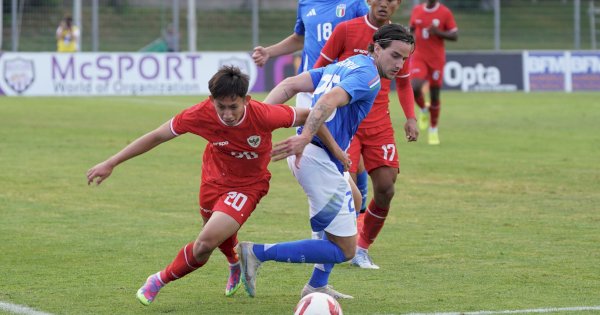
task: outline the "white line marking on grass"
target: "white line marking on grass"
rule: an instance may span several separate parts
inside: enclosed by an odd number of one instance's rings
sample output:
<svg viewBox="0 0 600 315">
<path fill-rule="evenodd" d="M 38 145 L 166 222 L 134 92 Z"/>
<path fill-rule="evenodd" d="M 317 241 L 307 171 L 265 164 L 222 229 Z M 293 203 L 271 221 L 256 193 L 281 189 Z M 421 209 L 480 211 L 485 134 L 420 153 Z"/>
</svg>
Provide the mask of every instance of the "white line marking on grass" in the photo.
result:
<svg viewBox="0 0 600 315">
<path fill-rule="evenodd" d="M 558 312 L 581 311 L 587 311 L 600 310 L 600 306 L 583 306 L 581 307 L 552 308 L 525 309 L 523 310 L 514 310 L 492 311 L 483 311 L 461 312 L 446 312 L 424 313 L 409 313 L 405 315 L 479 315 L 502 314 L 508 314 L 531 313 L 547 313 Z"/>
<path fill-rule="evenodd" d="M 11 313 L 29 315 L 52 315 L 52 314 L 39 311 L 36 310 L 25 306 L 9 303 L 0 301 L 0 310 L 7 311 Z"/>
</svg>

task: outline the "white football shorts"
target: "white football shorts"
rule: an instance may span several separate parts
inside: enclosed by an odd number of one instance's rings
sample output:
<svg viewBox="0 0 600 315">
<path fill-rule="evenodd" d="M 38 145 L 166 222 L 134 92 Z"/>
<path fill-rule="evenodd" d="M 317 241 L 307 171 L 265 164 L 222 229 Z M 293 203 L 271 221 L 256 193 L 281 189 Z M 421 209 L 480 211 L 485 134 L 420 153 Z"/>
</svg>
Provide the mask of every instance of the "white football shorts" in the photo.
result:
<svg viewBox="0 0 600 315">
<path fill-rule="evenodd" d="M 305 92 L 301 92 L 296 94 L 296 104 L 295 106 L 299 108 L 308 108 L 310 109 L 312 105 L 312 93 Z"/>
<path fill-rule="evenodd" d="M 325 231 L 335 236 L 346 237 L 356 235 L 357 231 L 356 224 L 356 216 L 351 188 L 348 182 L 349 176 L 347 172 L 342 175 L 338 170 L 336 166 L 330 159 L 325 150 L 313 144 L 308 144 L 304 149 L 299 168 L 295 166 L 296 156 L 291 156 L 287 159 L 290 169 L 307 195 L 310 209 L 310 219 L 311 229 L 315 232 Z"/>
</svg>

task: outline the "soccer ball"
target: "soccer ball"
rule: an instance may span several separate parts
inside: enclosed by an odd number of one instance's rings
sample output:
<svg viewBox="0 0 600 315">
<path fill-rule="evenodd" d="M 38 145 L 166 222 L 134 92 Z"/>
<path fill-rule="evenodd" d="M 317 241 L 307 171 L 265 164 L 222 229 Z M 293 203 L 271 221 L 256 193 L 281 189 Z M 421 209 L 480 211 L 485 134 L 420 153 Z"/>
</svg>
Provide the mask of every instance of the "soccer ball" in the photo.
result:
<svg viewBox="0 0 600 315">
<path fill-rule="evenodd" d="M 340 304 L 332 297 L 324 293 L 315 292 L 305 296 L 299 301 L 294 310 L 294 315 L 343 315 L 343 313 Z"/>
</svg>

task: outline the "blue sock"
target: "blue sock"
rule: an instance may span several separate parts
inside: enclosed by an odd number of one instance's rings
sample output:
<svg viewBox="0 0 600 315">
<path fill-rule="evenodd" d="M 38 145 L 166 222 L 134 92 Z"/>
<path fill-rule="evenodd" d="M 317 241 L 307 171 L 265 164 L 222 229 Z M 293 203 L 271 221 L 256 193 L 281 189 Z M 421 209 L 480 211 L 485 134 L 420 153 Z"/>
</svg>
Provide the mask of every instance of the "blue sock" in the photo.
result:
<svg viewBox="0 0 600 315">
<path fill-rule="evenodd" d="M 335 264 L 316 264 L 313 270 L 313 273 L 308 283 L 308 284 L 314 288 L 322 287 L 328 284 L 329 276 Z"/>
<path fill-rule="evenodd" d="M 308 239 L 304 240 L 272 244 L 255 244 L 253 247 L 253 252 L 260 261 L 267 261 L 272 260 L 280 262 L 301 263 L 340 263 L 346 261 L 343 252 L 337 245 L 330 241 L 326 240 L 318 240 Z"/>
<path fill-rule="evenodd" d="M 362 203 L 360 211 L 363 212 L 366 210 L 367 204 L 366 204 L 368 192 L 368 173 L 366 170 L 362 172 L 357 174 L 357 187 L 359 190 L 361 194 L 362 198 Z"/>
</svg>

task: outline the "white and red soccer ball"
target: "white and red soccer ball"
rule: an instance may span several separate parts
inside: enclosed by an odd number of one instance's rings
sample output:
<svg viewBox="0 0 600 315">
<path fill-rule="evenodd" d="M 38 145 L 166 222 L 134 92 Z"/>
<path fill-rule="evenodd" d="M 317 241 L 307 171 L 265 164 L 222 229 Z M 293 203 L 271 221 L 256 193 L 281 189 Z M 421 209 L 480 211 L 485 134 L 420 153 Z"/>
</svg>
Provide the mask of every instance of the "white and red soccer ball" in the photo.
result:
<svg viewBox="0 0 600 315">
<path fill-rule="evenodd" d="M 343 315 L 343 313 L 340 304 L 332 297 L 324 293 L 315 292 L 305 296 L 299 301 L 294 310 L 294 315 Z"/>
</svg>

